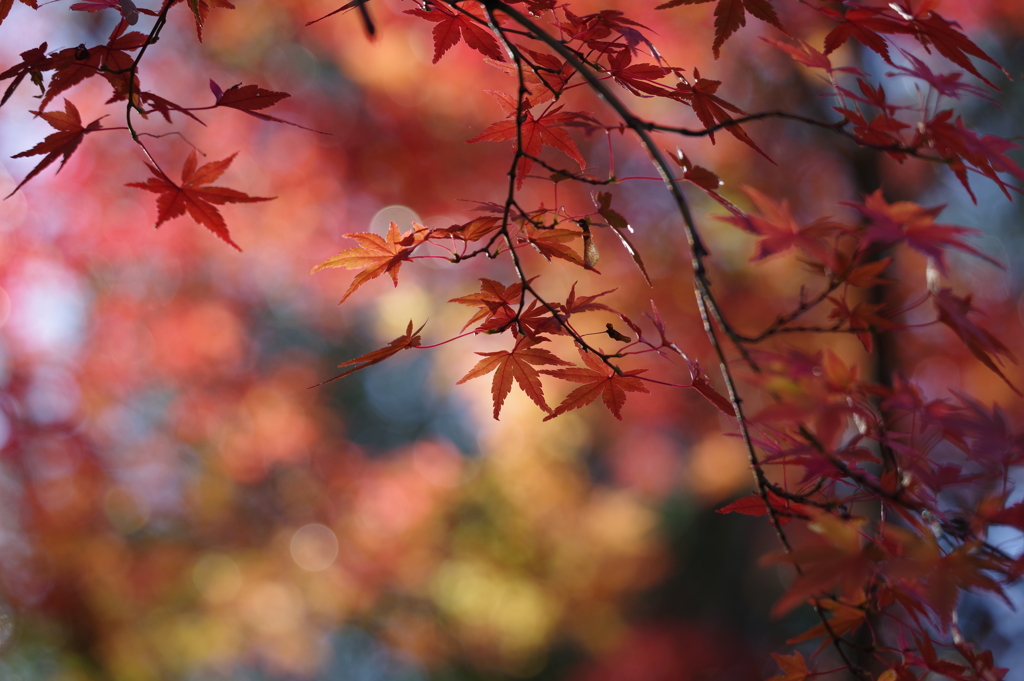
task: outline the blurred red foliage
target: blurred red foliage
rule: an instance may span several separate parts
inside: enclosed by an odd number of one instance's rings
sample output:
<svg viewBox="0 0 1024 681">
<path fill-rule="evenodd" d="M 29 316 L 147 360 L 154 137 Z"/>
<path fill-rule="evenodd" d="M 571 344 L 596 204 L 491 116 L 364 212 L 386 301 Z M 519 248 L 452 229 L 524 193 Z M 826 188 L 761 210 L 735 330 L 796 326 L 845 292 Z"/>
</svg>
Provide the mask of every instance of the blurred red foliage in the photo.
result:
<svg viewBox="0 0 1024 681">
<path fill-rule="evenodd" d="M 1024 664 L 1004 642 L 1016 628 L 1000 608 L 1019 599 L 1021 525 L 1015 484 L 1024 452 L 1018 347 L 1024 321 L 1019 204 L 1006 202 L 1024 177 L 1008 123 L 1021 117 L 1019 92 L 994 65 L 1019 73 L 1024 13 L 1017 2 L 828 3 L 647 3 L 606 1 L 352 2 L 334 17 L 320 1 L 81 2 L 67 8 L 0 0 L 4 63 L 0 186 L 0 332 L 0 676 L 25 679 L 405 678 L 748 679 L 777 674 L 770 651 L 793 681 L 812 673 L 908 681 L 930 672 L 956 679 L 996 679 Z M 755 493 L 724 509 L 768 517 L 772 524 L 710 512 L 749 492 L 752 471 Z M 239 255 L 179 216 L 186 214 L 244 252 Z"/>
</svg>

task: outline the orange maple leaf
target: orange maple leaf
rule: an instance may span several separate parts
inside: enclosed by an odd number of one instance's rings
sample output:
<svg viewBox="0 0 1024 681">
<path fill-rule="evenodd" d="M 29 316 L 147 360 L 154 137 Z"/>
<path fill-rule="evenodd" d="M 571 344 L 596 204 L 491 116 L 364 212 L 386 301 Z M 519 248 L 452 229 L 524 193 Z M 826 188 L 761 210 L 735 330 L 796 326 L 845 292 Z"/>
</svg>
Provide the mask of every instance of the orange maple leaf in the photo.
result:
<svg viewBox="0 0 1024 681">
<path fill-rule="evenodd" d="M 869 262 L 865 264 L 854 267 L 851 266 L 843 277 L 846 283 L 857 287 L 866 288 L 887 284 L 890 280 L 880 276 L 892 262 L 893 257 L 887 257 L 880 260 Z"/>
<path fill-rule="evenodd" d="M 868 613 L 863 606 L 850 605 L 833 599 L 822 599 L 817 602 L 820 607 L 831 615 L 827 623 L 820 622 L 802 634 L 786 641 L 790 645 L 822 637 L 826 639 L 819 650 L 831 643 L 832 636 L 844 636 L 854 633 L 865 623 Z"/>
<path fill-rule="evenodd" d="M 570 392 L 563 401 L 545 420 L 553 418 L 568 411 L 589 405 L 599 397 L 617 419 L 622 420 L 621 409 L 626 399 L 626 392 L 649 393 L 648 389 L 637 376 L 647 370 L 641 369 L 618 373 L 611 367 L 604 363 L 592 352 L 586 352 L 581 348 L 577 348 L 586 367 L 575 367 L 564 369 L 544 370 L 543 373 L 576 383 L 584 384 Z"/>
<path fill-rule="evenodd" d="M 405 334 L 389 342 L 387 346 L 370 352 L 340 364 L 339 368 L 351 367 L 342 373 L 312 387 L 316 387 L 347 376 L 360 370 L 381 362 L 403 350 L 419 346 L 421 339 L 420 334 L 425 324 L 413 331 L 413 322 L 410 320 Z"/>
<path fill-rule="evenodd" d="M 789 656 L 772 653 L 772 657 L 775 659 L 783 673 L 772 678 L 768 681 L 804 681 L 812 675 L 812 672 L 808 669 L 806 661 L 800 652 L 796 652 Z"/>
<path fill-rule="evenodd" d="M 362 269 L 339 302 L 339 305 L 364 284 L 388 272 L 397 288 L 399 271 L 403 262 L 409 259 L 412 253 L 430 235 L 430 230 L 414 222 L 413 229 L 401 234 L 396 223 L 391 222 L 385 239 L 374 233 L 351 233 L 343 235 L 359 243 L 358 247 L 343 251 L 314 267 L 311 273 L 330 268 L 344 267 L 348 269 Z"/>
<path fill-rule="evenodd" d="M 615 292 L 618 288 L 608 290 L 592 295 L 576 295 L 575 288 L 577 282 L 574 282 L 566 301 L 561 307 L 566 317 L 573 314 L 591 311 L 598 311 L 615 312 L 610 307 L 602 303 L 594 302 L 599 298 Z"/>
<path fill-rule="evenodd" d="M 153 165 L 146 164 L 154 176 L 141 183 L 130 183 L 125 185 L 157 193 L 158 218 L 155 227 L 169 220 L 188 213 L 195 221 L 205 226 L 212 232 L 237 250 L 242 250 L 230 237 L 223 217 L 215 206 L 230 203 L 250 203 L 270 200 L 274 197 L 253 197 L 236 190 L 208 185 L 219 178 L 231 164 L 236 155 L 198 167 L 197 153 L 193 151 L 183 165 L 181 186 L 176 185 L 163 172 Z"/>
<path fill-rule="evenodd" d="M 518 282 L 507 287 L 496 281 L 482 278 L 480 292 L 453 299 L 448 301 L 478 308 L 478 310 L 462 329 L 464 331 L 479 320 L 481 324 L 475 329 L 475 333 L 495 333 L 511 328 L 514 334 L 523 334 L 534 336 L 543 333 L 565 334 L 564 330 L 558 321 L 547 307 L 534 300 L 526 307 L 520 310 L 523 288 L 522 282 Z M 594 304 L 594 309 L 598 308 L 600 304 Z M 558 304 L 554 304 L 557 311 Z"/>
<path fill-rule="evenodd" d="M 807 527 L 815 533 L 807 544 L 788 553 L 783 552 L 766 555 L 761 560 L 762 565 L 782 562 L 800 565 L 802 573 L 797 576 L 786 593 L 772 607 L 772 617 L 780 617 L 809 599 L 837 595 L 851 602 L 854 595 L 862 592 L 865 583 L 873 577 L 880 567 L 870 549 L 865 551 L 862 526 L 866 522 L 864 518 L 844 519 L 807 506 L 805 511 L 813 518 Z"/>
<path fill-rule="evenodd" d="M 584 261 L 579 254 L 570 247 L 568 243 L 583 239 L 583 233 L 571 230 L 558 228 L 540 229 L 527 221 L 524 225 L 523 235 L 519 237 L 520 243 L 528 243 L 549 261 L 553 258 L 562 259 L 583 267 Z"/>
<path fill-rule="evenodd" d="M 76 107 L 65 98 L 65 112 L 33 112 L 45 120 L 57 131 L 29 150 L 16 154 L 11 158 L 18 158 L 46 154 L 45 158 L 28 174 L 8 196 L 13 195 L 26 183 L 55 161 L 58 157 L 63 156 L 58 172 L 77 148 L 86 134 L 102 129 L 98 119 L 83 127 L 80 115 Z"/>
<path fill-rule="evenodd" d="M 484 352 L 475 353 L 484 357 L 457 384 L 494 372 L 492 387 L 494 410 L 494 419 L 498 419 L 502 405 L 511 390 L 513 379 L 517 382 L 522 390 L 541 408 L 546 412 L 552 412 L 544 398 L 543 389 L 538 371 L 533 365 L 570 365 L 546 349 L 535 347 L 538 343 L 548 340 L 542 337 L 519 336 L 512 351 Z"/>
<path fill-rule="evenodd" d="M 464 331 L 477 321 L 483 321 L 477 331 L 481 332 L 492 331 L 506 327 L 515 319 L 516 311 L 514 306 L 518 306 L 522 295 L 523 284 L 519 282 L 506 287 L 499 282 L 489 279 L 481 278 L 480 292 L 448 300 L 451 302 L 478 308 L 478 310 L 462 329 Z"/>
<path fill-rule="evenodd" d="M 466 223 L 459 225 L 452 225 L 451 227 L 437 230 L 438 233 L 467 242 L 475 241 L 497 230 L 501 227 L 501 217 L 486 216 L 473 219 Z"/>
</svg>

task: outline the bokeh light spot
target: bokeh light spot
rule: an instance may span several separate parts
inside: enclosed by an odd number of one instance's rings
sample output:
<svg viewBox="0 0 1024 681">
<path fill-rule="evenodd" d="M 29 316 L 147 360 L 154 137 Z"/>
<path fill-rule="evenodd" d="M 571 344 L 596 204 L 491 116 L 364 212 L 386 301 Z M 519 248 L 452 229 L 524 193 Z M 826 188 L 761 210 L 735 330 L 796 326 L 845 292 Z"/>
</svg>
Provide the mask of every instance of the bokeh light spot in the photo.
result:
<svg viewBox="0 0 1024 681">
<path fill-rule="evenodd" d="M 313 572 L 325 570 L 335 561 L 339 548 L 337 538 L 332 530 L 322 524 L 309 524 L 296 531 L 292 538 L 290 546 L 291 555 L 296 564 L 302 569 Z"/>
<path fill-rule="evenodd" d="M 198 590 L 206 600 L 214 604 L 226 603 L 236 596 L 242 585 L 241 574 L 237 565 L 231 558 L 225 555 L 216 553 L 205 554 L 198 562 L 193 569 L 193 582 Z"/>
<path fill-rule="evenodd" d="M 412 228 L 411 222 L 422 222 L 418 213 L 409 207 L 402 205 L 390 205 L 379 210 L 371 219 L 369 227 L 371 232 L 383 235 L 387 233 L 390 223 L 395 221 L 400 231 L 405 232 Z"/>
</svg>

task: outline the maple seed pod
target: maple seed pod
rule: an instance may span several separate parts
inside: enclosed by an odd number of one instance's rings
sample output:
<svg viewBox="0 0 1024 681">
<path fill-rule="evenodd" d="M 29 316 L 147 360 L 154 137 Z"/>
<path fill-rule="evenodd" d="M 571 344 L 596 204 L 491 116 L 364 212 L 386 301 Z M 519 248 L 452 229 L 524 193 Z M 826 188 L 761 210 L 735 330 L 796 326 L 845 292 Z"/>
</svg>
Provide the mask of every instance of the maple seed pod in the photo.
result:
<svg viewBox="0 0 1024 681">
<path fill-rule="evenodd" d="M 630 342 L 632 339 L 628 336 L 622 333 L 615 329 L 612 323 L 606 323 L 606 332 L 611 339 L 621 342 Z"/>
<path fill-rule="evenodd" d="M 588 224 L 583 223 L 583 255 L 584 267 L 591 270 L 595 268 L 600 258 L 600 254 L 592 238 Z"/>
</svg>

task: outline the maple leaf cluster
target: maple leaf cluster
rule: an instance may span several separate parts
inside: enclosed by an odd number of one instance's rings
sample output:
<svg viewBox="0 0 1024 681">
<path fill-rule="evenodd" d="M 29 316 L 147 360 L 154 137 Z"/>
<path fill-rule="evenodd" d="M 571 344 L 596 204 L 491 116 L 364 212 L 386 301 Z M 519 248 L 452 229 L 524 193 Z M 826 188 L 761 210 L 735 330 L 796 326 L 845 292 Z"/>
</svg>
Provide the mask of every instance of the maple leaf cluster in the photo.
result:
<svg viewBox="0 0 1024 681">
<path fill-rule="evenodd" d="M 501 71 L 518 79 L 516 94 L 490 90 L 506 117 L 467 141 L 513 142 L 509 195 L 504 204 L 482 204 L 491 215 L 442 230 L 418 226 L 403 236 L 393 224 L 387 240 L 352 234 L 364 247 L 343 252 L 320 267 L 343 265 L 361 270 L 349 291 L 385 272 L 392 274 L 422 246 L 445 247 L 451 261 L 508 255 L 520 279 L 510 285 L 482 278 L 480 291 L 451 300 L 476 310 L 463 331 L 512 335 L 511 349 L 485 352 L 459 383 L 490 375 L 495 419 L 515 384 L 551 419 L 599 400 L 619 419 L 628 394 L 650 391 L 645 369 L 622 369 L 617 362 L 637 352 L 682 355 L 690 370 L 689 381 L 674 384 L 694 388 L 735 425 L 751 456 L 758 492 L 721 510 L 769 517 L 778 529 L 796 522 L 811 532 L 806 544 L 765 560 L 793 564 L 799 577 L 773 609 L 779 616 L 808 601 L 818 609 L 822 621 L 792 643 L 822 639 L 843 653 L 844 639 L 870 624 L 874 615 L 900 608 L 920 655 L 902 656 L 896 647 L 878 650 L 888 679 L 917 678 L 914 668 L 965 679 L 972 674 L 1000 674 L 990 658 L 958 643 L 952 646 L 965 663 L 954 663 L 935 652 L 934 626 L 948 631 L 960 592 L 969 588 L 1003 595 L 1003 585 L 1019 575 L 1015 561 L 984 541 L 992 511 L 974 512 L 967 532 L 942 504 L 946 488 L 972 481 L 961 465 L 936 463 L 930 456 L 938 432 L 970 461 L 997 456 L 992 472 L 1018 463 L 1020 436 L 1008 432 L 997 445 L 978 435 L 1002 416 L 963 396 L 958 404 L 924 401 L 911 385 L 896 377 L 891 384 L 871 382 L 831 350 L 816 353 L 755 351 L 753 345 L 788 333 L 852 335 L 870 354 L 884 335 L 910 330 L 905 314 L 930 299 L 937 313 L 930 324 L 944 325 L 1016 394 L 1020 392 L 1003 367 L 1016 359 L 1008 347 L 975 320 L 971 299 L 931 282 L 916 301 L 898 305 L 863 295 L 895 284 L 888 276 L 900 252 L 918 253 L 938 275 L 948 275 L 951 249 L 999 264 L 964 240 L 977 230 L 938 222 L 941 206 L 927 208 L 910 201 L 887 202 L 881 190 L 844 205 L 860 219 L 849 221 L 828 216 L 804 222 L 790 205 L 750 187 L 743 188 L 754 210 L 744 210 L 722 195 L 720 177 L 678 152 L 671 167 L 644 133 L 656 131 L 710 139 L 721 129 L 768 158 L 742 125 L 760 119 L 721 97 L 723 83 L 668 65 L 650 43 L 644 26 L 612 10 L 578 17 L 569 10 L 555 11 L 561 38 L 544 38 L 535 24 L 509 6 L 501 14 L 535 42 L 502 31 L 490 4 L 454 7 L 457 13 L 412 12 L 434 23 L 435 62 L 463 38 Z M 725 368 L 730 398 L 724 397 L 672 339 L 655 307 L 651 318 L 658 337 L 649 340 L 641 327 L 591 294 L 582 308 L 574 286 L 565 302 L 541 297 L 525 268 L 522 248 L 596 272 L 595 229 L 614 233 L 649 284 L 652 279 L 628 236 L 632 229 L 607 191 L 592 194 L 595 210 L 584 214 L 523 206 L 518 193 L 529 179 L 600 185 L 570 131 L 591 134 L 629 128 L 639 136 L 679 204 L 695 256 L 695 286 L 707 327 L 720 326 L 750 370 L 743 378 L 772 402 L 755 414 L 744 414 L 731 370 Z M 911 36 L 981 79 L 968 57 L 993 61 L 930 6 L 876 9 L 850 4 L 846 11 L 816 10 L 836 24 L 820 51 L 806 42 L 768 41 L 802 65 L 828 73 L 844 120 L 830 124 L 801 118 L 903 162 L 912 157 L 943 161 L 972 195 L 967 173 L 984 174 L 1008 194 L 1006 175 L 1021 181 L 1024 173 L 1006 154 L 1014 144 L 973 133 L 949 109 L 929 108 L 916 126 L 903 119 L 913 109 L 892 103 L 859 67 L 833 66 L 829 55 L 852 36 L 892 64 L 886 44 L 890 36 Z M 820 280 L 820 288 L 758 333 L 745 333 L 723 320 L 703 267 L 705 251 L 675 182 L 694 184 L 728 211 L 721 219 L 756 237 L 752 262 L 792 256 Z M 605 80 L 634 97 L 667 99 L 689 107 L 702 130 L 639 120 Z M 715 9 L 715 56 L 750 14 L 782 30 L 771 3 L 721 0 Z M 567 110 L 561 96 L 575 81 L 586 81 L 622 118 L 609 125 L 590 112 Z M 914 77 L 931 85 L 941 98 L 982 94 L 955 76 L 938 76 L 917 57 L 891 77 Z M 871 525 L 849 509 L 873 499 L 900 517 L 907 526 Z M 613 312 L 634 335 L 628 337 L 609 323 L 604 332 L 587 330 L 574 316 L 581 311 Z M 542 375 L 578 384 L 555 409 L 547 405 Z M 814 674 L 803 655 L 777 656 L 785 679 L 805 679 Z M 574 365 L 552 350 L 559 335 L 573 339 L 583 366 Z M 473 32 L 485 26 L 497 32 L 511 59 L 490 53 L 492 45 Z M 776 466 L 803 472 L 786 486 L 771 482 L 764 472 Z M 586 337 L 600 334 L 625 345 L 609 354 Z M 546 146 L 572 161 L 570 169 L 542 157 Z M 655 62 L 635 62 L 641 47 L 648 47 Z M 837 77 L 856 79 L 856 90 L 838 84 Z M 1006 498 L 986 501 L 983 508 L 999 508 Z M 538 165 L 550 173 L 546 178 L 532 175 Z M 662 9 L 699 3 L 671 2 Z M 997 517 L 1016 517 L 1006 508 Z"/>
<path fill-rule="evenodd" d="M 175 112 L 202 123 L 194 112 L 219 108 L 235 109 L 263 120 L 297 125 L 261 112 L 291 95 L 265 89 L 255 85 L 234 85 L 225 92 L 211 79 L 210 85 L 216 100 L 212 106 L 184 107 L 142 87 L 137 73 L 142 53 L 157 40 L 168 11 L 179 1 L 164 2 L 161 12 L 136 7 L 131 0 L 105 0 L 74 4 L 72 10 L 91 12 L 114 9 L 122 15 L 105 44 L 89 48 L 83 45 L 47 53 L 47 43 L 21 53 L 22 61 L 0 73 L 0 81 L 11 80 L 0 102 L 5 105 L 27 77 L 41 88 L 40 108 L 34 112 L 58 131 L 27 151 L 16 154 L 14 158 L 46 154 L 44 158 L 16 187 L 13 194 L 60 157 L 62 168 L 88 134 L 103 130 L 99 118 L 84 127 L 77 106 L 65 98 L 65 113 L 48 113 L 45 108 L 59 95 L 96 76 L 103 76 L 114 89 L 108 103 L 127 102 L 127 128 L 148 158 L 146 165 L 154 176 L 145 182 L 128 184 L 159 194 L 157 225 L 186 213 L 236 249 L 242 250 L 230 237 L 224 220 L 215 205 L 269 200 L 226 188 L 204 187 L 224 173 L 234 157 L 197 168 L 196 149 L 191 152 L 185 164 L 181 186 L 176 185 L 159 167 L 131 123 L 132 111 L 144 118 L 158 112 L 169 124 Z M 211 8 L 234 9 L 233 5 L 225 0 L 188 0 L 186 5 L 193 14 L 199 39 Z M 159 17 L 152 33 L 127 32 L 127 28 L 138 23 L 140 14 Z M 8 15 L 13 2 L 0 3 L 0 22 Z M 48 85 L 43 85 L 44 73 L 52 72 Z M 36 2 L 24 2 L 35 8 Z"/>
<path fill-rule="evenodd" d="M 449 262 L 490 261 L 503 268 L 447 302 L 472 310 L 459 336 L 424 346 L 425 320 L 383 346 L 340 364 L 339 380 L 404 353 L 489 335 L 493 343 L 456 384 L 490 376 L 491 415 L 497 420 L 516 387 L 550 420 L 599 402 L 619 421 L 651 390 L 692 389 L 744 446 L 756 491 L 718 511 L 768 518 L 785 549 L 763 558 L 764 565 L 790 565 L 795 578 L 773 608 L 775 617 L 810 604 L 819 620 L 792 645 L 823 640 L 815 654 L 775 655 L 783 681 L 803 681 L 817 674 L 814 658 L 827 647 L 859 678 L 872 673 L 852 657 L 863 652 L 884 681 L 916 681 L 930 672 L 961 681 L 1003 678 L 991 654 L 965 643 L 955 621 L 956 607 L 967 589 L 1006 599 L 1005 587 L 1024 575 L 1022 562 L 988 540 L 992 526 L 1024 528 L 1024 504 L 1010 502 L 1014 467 L 1024 464 L 1024 438 L 1001 406 L 985 404 L 964 390 L 937 399 L 891 368 L 897 343 L 933 334 L 963 349 L 1010 400 L 1021 396 L 1015 353 L 957 278 L 955 253 L 1003 267 L 968 241 L 978 230 L 938 221 L 944 207 L 889 199 L 882 188 L 861 187 L 830 215 L 806 219 L 806 204 L 765 188 L 727 186 L 715 170 L 696 164 L 698 141 L 719 142 L 726 131 L 753 162 L 774 164 L 791 152 L 766 145 L 760 121 L 806 126 L 871 155 L 947 167 L 976 203 L 971 175 L 993 182 L 1007 197 L 1020 190 L 1024 172 L 1011 155 L 1019 144 L 973 130 L 945 99 L 989 98 L 996 86 L 977 67 L 999 65 L 929 0 L 870 6 L 849 2 L 794 7 L 778 13 L 771 0 L 715 0 L 712 52 L 716 60 L 751 15 L 783 37 L 765 42 L 804 70 L 822 74 L 830 121 L 787 110 L 750 113 L 736 103 L 743 90 L 703 69 L 674 65 L 654 44 L 650 27 L 615 9 L 576 14 L 577 5 L 549 0 L 428 1 L 397 18 L 429 27 L 435 64 L 466 48 L 492 69 L 499 85 L 488 89 L 502 116 L 465 140 L 478 158 L 499 157 L 501 163 L 481 165 L 505 194 L 476 202 L 477 216 L 452 226 L 390 223 L 385 233 L 355 231 L 342 235 L 354 243 L 313 268 L 355 271 L 339 305 L 386 274 L 396 287 L 404 264 L 427 258 Z M 239 251 L 219 206 L 271 200 L 217 185 L 237 155 L 201 164 L 203 153 L 178 130 L 157 134 L 155 125 L 205 124 L 201 112 L 232 110 L 259 120 L 319 132 L 265 112 L 290 96 L 255 84 L 208 85 L 214 102 L 187 107 L 152 91 L 141 67 L 175 11 L 193 25 L 200 42 L 214 9 L 236 9 L 228 0 L 163 0 L 155 11 L 128 0 L 89 0 L 72 4 L 70 10 L 117 17 L 104 43 L 51 50 L 46 42 L 20 53 L 21 61 L 0 73 L 5 106 L 27 82 L 40 90 L 34 114 L 56 130 L 14 158 L 43 157 L 14 188 L 15 193 L 59 160 L 58 172 L 78 150 L 119 132 L 131 140 L 150 175 L 126 185 L 156 195 L 156 227 L 185 214 Z M 713 200 L 719 221 L 739 229 L 751 249 L 750 272 L 782 262 L 807 281 L 789 304 L 745 316 L 729 310 L 730 288 L 744 286 L 712 254 L 688 192 Z M 690 253 L 690 264 L 668 274 L 645 264 L 629 188 L 651 180 L 662 184 Z M 695 293 L 700 343 L 664 319 L 653 301 L 644 317 L 621 311 L 623 294 L 590 283 L 604 272 L 621 273 L 620 260 L 656 290 L 685 280 Z M 910 79 L 929 90 L 915 105 L 897 99 L 859 63 L 832 63 L 852 39 L 880 57 L 889 78 Z M 98 77 L 118 118 L 85 122 L 70 92 Z M 617 177 L 614 158 L 619 137 L 631 141 L 654 165 L 654 177 Z M 178 181 L 164 171 L 154 140 L 167 137 L 189 149 Z M 324 18 L 354 10 L 371 39 L 380 31 L 367 0 L 353 0 Z M 537 270 L 555 264 L 582 277 L 553 294 Z M 810 15 L 818 46 L 791 34 L 790 14 Z M 656 7 L 674 14 L 713 0 L 672 0 Z M 931 53 L 963 70 L 939 74 Z M 697 356 L 720 368 L 720 377 L 705 374 Z M 663 141 L 670 138 L 688 146 L 666 155 Z M 9 16 L 14 0 L 0 0 L 0 23 Z M 151 21 L 149 33 L 128 28 Z M 60 96 L 64 111 L 48 110 Z"/>
</svg>

